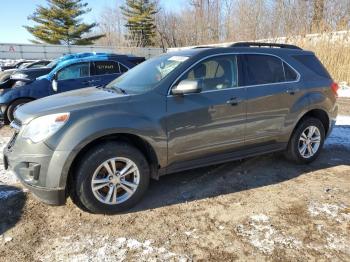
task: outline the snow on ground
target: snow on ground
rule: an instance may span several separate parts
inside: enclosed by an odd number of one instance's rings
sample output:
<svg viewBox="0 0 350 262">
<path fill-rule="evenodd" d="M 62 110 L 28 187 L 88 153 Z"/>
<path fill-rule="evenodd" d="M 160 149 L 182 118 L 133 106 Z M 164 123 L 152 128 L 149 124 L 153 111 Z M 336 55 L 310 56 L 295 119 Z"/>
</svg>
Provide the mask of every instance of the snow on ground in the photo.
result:
<svg viewBox="0 0 350 262">
<path fill-rule="evenodd" d="M 348 85 L 346 85 L 348 84 L 344 82 L 339 84 L 340 88 L 337 93 L 338 93 L 338 96 L 341 97 L 349 97 L 350 99 L 350 86 Z"/>
<path fill-rule="evenodd" d="M 237 226 L 235 230 L 237 234 L 242 237 L 247 241 L 253 246 L 262 252 L 266 254 L 272 254 L 275 248 L 300 249 L 302 246 L 302 241 L 292 236 L 289 236 L 275 228 L 272 223 L 269 217 L 263 214 L 251 216 L 247 224 L 241 224 Z"/>
<path fill-rule="evenodd" d="M 350 116 L 338 116 L 337 118 L 336 125 L 328 138 L 325 142 L 326 147 L 327 146 L 340 146 L 345 147 L 350 150 Z"/>
<path fill-rule="evenodd" d="M 55 249 L 49 253 L 39 248 L 36 253 L 38 261 L 100 261 L 163 261 L 178 261 L 182 262 L 191 260 L 188 257 L 174 253 L 163 247 L 157 247 L 152 244 L 153 240 L 146 240 L 145 242 L 141 242 L 135 239 L 128 239 L 123 237 L 115 238 L 108 236 L 101 237 L 81 236 L 73 237 L 70 236 L 53 239 L 46 239 Z M 47 255 L 42 256 L 42 252 Z"/>
</svg>

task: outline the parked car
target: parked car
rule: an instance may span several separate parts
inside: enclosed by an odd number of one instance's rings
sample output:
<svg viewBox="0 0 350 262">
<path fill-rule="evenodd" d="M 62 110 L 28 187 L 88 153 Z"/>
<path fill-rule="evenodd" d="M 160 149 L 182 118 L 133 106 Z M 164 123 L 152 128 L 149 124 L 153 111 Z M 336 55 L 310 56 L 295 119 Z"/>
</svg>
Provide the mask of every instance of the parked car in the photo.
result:
<svg viewBox="0 0 350 262">
<path fill-rule="evenodd" d="M 33 62 L 35 60 L 27 60 L 24 59 L 20 60 L 10 65 L 3 65 L 0 67 L 0 71 L 8 70 L 9 69 L 18 69 L 22 64 L 27 63 Z"/>
<path fill-rule="evenodd" d="M 150 178 L 158 179 L 161 175 L 282 150 L 288 158 L 299 164 L 306 164 L 315 160 L 320 153 L 326 137 L 330 134 L 336 118 L 338 108 L 336 102 L 338 86 L 314 54 L 294 46 L 257 43 L 239 43 L 227 48 L 198 48 L 165 54 L 146 61 L 105 86 L 63 93 L 32 102 L 18 109 L 12 123 L 15 133 L 4 152 L 5 168 L 12 170 L 27 187 L 44 202 L 55 205 L 64 204 L 68 195 L 82 208 L 94 213 L 114 213 L 126 210 L 136 204 L 146 192 Z"/>
<path fill-rule="evenodd" d="M 28 68 L 18 69 L 11 75 L 9 79 L 0 83 L 0 89 L 6 89 L 11 88 L 16 85 L 21 86 L 29 83 L 33 81 L 38 77 L 45 75 L 49 73 L 57 66 L 62 62 L 70 59 L 74 59 L 86 57 L 96 55 L 109 55 L 106 53 L 92 53 L 86 52 L 88 53 L 77 53 L 65 55 L 58 58 L 52 61 L 44 67 L 40 67 L 27 69 Z"/>
<path fill-rule="evenodd" d="M 47 65 L 52 61 L 49 60 L 39 60 L 37 61 L 25 63 L 22 63 L 18 68 L 8 69 L 1 72 L 0 73 L 0 85 L 1 87 L 1 83 L 9 80 L 11 75 L 17 71 L 18 70 L 25 69 L 29 69 L 45 67 Z"/>
<path fill-rule="evenodd" d="M 126 55 L 102 54 L 97 54 L 90 56 L 66 60 L 59 63 L 49 74 L 39 77 L 35 80 L 30 82 L 17 82 L 12 89 L 4 89 L 0 96 L 0 116 L 8 122 L 12 122 L 14 112 L 19 106 L 37 99 L 59 93 L 77 89 L 106 84 L 110 82 L 131 68 L 135 66 L 134 61 L 145 60 L 141 57 L 132 57 L 131 59 Z"/>
</svg>

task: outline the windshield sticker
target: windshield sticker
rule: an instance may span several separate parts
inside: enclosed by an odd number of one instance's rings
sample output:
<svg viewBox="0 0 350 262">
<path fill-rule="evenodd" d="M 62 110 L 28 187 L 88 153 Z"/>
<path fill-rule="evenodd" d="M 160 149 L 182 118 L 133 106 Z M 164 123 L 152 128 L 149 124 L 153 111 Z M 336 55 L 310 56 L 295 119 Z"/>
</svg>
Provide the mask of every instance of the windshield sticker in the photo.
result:
<svg viewBox="0 0 350 262">
<path fill-rule="evenodd" d="M 183 62 L 187 60 L 189 57 L 181 56 L 173 56 L 171 57 L 167 60 L 172 61 Z"/>
</svg>

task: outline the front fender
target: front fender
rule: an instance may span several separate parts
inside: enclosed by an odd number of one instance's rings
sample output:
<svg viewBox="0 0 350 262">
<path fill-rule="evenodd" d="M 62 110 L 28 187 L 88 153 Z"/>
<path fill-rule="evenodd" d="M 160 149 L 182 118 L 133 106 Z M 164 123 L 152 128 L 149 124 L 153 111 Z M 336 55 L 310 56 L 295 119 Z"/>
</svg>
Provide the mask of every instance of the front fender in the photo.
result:
<svg viewBox="0 0 350 262">
<path fill-rule="evenodd" d="M 25 86 L 14 87 L 10 89 L 5 89 L 1 95 L 0 96 L 0 104 L 9 104 L 13 101 L 20 98 L 28 98 L 37 99 L 50 95 L 49 90 L 50 86 L 50 82 L 48 80 L 44 79 L 45 80 L 41 80 L 35 81 L 29 84 L 23 85 Z"/>
<path fill-rule="evenodd" d="M 124 134 L 129 134 L 137 136 L 141 138 L 153 147 L 159 162 L 161 166 L 165 165 L 167 161 L 167 143 L 165 129 L 162 125 L 162 121 L 157 121 L 157 119 L 151 119 L 143 115 L 131 113 L 122 113 L 111 110 L 102 109 L 89 115 L 82 116 L 72 113 L 69 122 L 59 134 L 54 136 L 46 142 L 49 147 L 55 150 L 55 155 L 52 161 L 57 161 L 57 164 L 50 167 L 49 173 L 52 180 L 60 179 L 53 184 L 58 184 L 62 187 L 66 186 L 66 181 L 68 176 L 69 170 L 75 158 L 84 147 L 95 140 L 109 135 Z M 64 158 L 64 163 L 61 163 L 60 156 Z M 55 168 L 55 166 L 60 166 L 60 168 Z"/>
</svg>

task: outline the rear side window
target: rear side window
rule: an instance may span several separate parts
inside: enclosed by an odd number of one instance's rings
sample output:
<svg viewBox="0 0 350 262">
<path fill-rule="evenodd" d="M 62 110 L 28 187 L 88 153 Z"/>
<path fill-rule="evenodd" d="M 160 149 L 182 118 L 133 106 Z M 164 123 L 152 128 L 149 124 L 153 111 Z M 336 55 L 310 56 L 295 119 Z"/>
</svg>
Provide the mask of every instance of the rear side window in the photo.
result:
<svg viewBox="0 0 350 262">
<path fill-rule="evenodd" d="M 296 81 L 298 76 L 297 75 L 297 74 L 289 65 L 284 62 L 283 63 L 285 78 L 286 81 Z"/>
<path fill-rule="evenodd" d="M 120 73 L 119 65 L 120 64 L 114 61 L 96 61 L 98 62 L 94 62 L 94 75 L 100 75 L 113 74 Z"/>
<path fill-rule="evenodd" d="M 322 77 L 331 78 L 329 74 L 325 68 L 319 60 L 313 55 L 296 55 L 294 56 L 293 56 L 296 60 L 312 71 L 318 75 Z"/>
<path fill-rule="evenodd" d="M 257 55 L 244 55 L 245 65 L 244 72 L 246 85 L 255 85 L 268 84 L 282 82 L 286 81 L 282 60 L 276 57 L 267 55 Z"/>
</svg>

